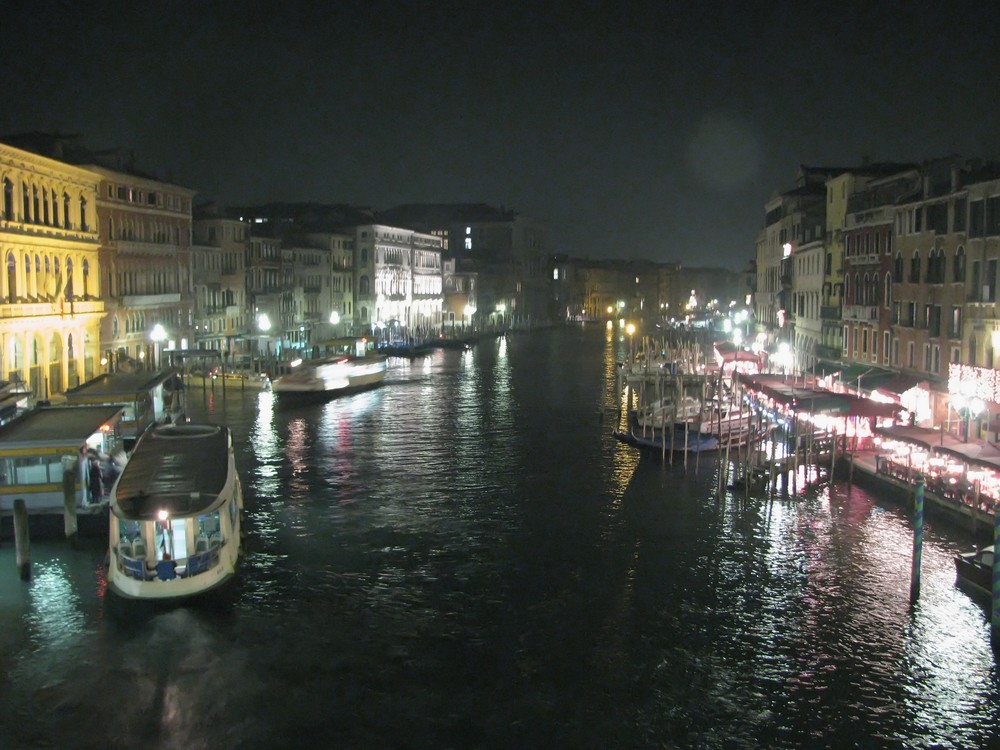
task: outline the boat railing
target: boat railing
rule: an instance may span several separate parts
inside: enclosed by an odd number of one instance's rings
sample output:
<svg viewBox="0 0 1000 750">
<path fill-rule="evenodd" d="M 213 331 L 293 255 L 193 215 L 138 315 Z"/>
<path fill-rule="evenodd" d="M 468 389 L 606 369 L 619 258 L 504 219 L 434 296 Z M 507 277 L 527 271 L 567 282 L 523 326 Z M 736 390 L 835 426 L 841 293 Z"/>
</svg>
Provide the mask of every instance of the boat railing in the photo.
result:
<svg viewBox="0 0 1000 750">
<path fill-rule="evenodd" d="M 122 545 L 117 551 L 119 570 L 129 577 L 144 581 L 157 580 L 169 580 L 175 577 L 185 578 L 195 576 L 210 570 L 219 564 L 221 546 L 213 546 L 207 550 L 193 554 L 188 557 L 175 560 L 173 568 L 175 575 L 162 578 L 157 574 L 157 566 L 164 561 L 160 561 L 155 565 L 151 566 L 145 557 L 130 557 Z"/>
</svg>

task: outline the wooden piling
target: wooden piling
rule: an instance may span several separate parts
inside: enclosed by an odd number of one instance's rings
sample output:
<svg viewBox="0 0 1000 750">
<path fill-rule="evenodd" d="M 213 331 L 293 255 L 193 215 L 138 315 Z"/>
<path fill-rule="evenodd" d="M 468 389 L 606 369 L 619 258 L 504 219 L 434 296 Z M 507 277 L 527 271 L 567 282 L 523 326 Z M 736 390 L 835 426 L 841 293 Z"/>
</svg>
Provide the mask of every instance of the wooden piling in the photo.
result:
<svg viewBox="0 0 1000 750">
<path fill-rule="evenodd" d="M 29 581 L 31 577 L 30 554 L 30 545 L 28 521 L 28 515 L 25 500 L 21 498 L 16 498 L 13 503 L 16 559 L 16 566 L 21 580 Z"/>
<path fill-rule="evenodd" d="M 830 476 L 831 490 L 835 474 L 837 442 L 837 435 L 836 426 L 834 425 L 832 432 L 832 439 L 830 445 L 831 452 L 830 465 Z"/>
<path fill-rule="evenodd" d="M 994 544 L 992 588 L 991 631 L 994 647 L 1000 647 L 1000 555 L 995 554 L 1000 548 L 1000 512 L 994 512 Z"/>
<path fill-rule="evenodd" d="M 79 470 L 77 460 L 64 461 L 63 479 L 62 483 L 64 507 L 64 528 L 65 536 L 73 548 L 77 548 L 78 540 L 78 531 L 76 497 L 76 480 Z"/>
<path fill-rule="evenodd" d="M 913 522 L 914 526 L 913 549 L 911 571 L 910 600 L 912 605 L 918 600 L 920 591 L 921 564 L 923 535 L 924 497 L 924 478 L 921 474 L 917 479 L 915 496 Z M 994 605 L 997 600 L 994 593 Z M 994 591 L 997 586 L 994 582 Z M 994 617 L 996 613 L 994 609 Z"/>
</svg>

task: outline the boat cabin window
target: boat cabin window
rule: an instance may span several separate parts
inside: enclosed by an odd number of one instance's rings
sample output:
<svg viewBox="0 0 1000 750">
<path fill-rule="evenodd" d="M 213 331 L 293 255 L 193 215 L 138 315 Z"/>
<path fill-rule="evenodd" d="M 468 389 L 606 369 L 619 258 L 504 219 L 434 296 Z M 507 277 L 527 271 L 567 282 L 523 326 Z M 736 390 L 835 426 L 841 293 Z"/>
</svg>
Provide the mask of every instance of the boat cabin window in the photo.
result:
<svg viewBox="0 0 1000 750">
<path fill-rule="evenodd" d="M 220 512 L 216 511 L 205 515 L 198 516 L 197 520 L 198 524 L 197 528 L 196 537 L 199 536 L 209 538 L 214 535 L 221 533 L 220 518 Z"/>
<path fill-rule="evenodd" d="M 62 457 L 57 455 L 41 457 L 37 456 L 12 457 L 0 459 L 0 483 L 7 484 L 21 485 L 55 483 L 62 483 L 63 469 Z"/>
<path fill-rule="evenodd" d="M 980 561 L 984 566 L 991 567 L 993 566 L 994 558 L 994 554 L 992 550 L 983 550 L 980 554 Z"/>
<path fill-rule="evenodd" d="M 119 538 L 124 541 L 131 541 L 142 536 L 142 525 L 141 521 L 118 519 Z"/>
</svg>

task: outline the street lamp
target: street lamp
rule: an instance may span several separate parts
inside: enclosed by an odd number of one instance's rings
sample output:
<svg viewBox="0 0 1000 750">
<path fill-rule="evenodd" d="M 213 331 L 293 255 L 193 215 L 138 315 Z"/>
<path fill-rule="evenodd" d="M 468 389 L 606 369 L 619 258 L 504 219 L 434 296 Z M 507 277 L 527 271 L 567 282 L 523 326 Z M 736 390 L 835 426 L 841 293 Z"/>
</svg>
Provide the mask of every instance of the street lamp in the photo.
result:
<svg viewBox="0 0 1000 750">
<path fill-rule="evenodd" d="M 161 323 L 156 323 L 152 329 L 150 334 L 150 338 L 154 343 L 154 368 L 158 369 L 160 360 L 160 346 L 167 337 L 167 333 Z"/>
<path fill-rule="evenodd" d="M 776 360 L 776 364 L 782 369 L 783 379 L 787 379 L 788 372 L 792 358 L 791 345 L 786 341 L 779 342 Z"/>
<path fill-rule="evenodd" d="M 266 339 L 267 335 L 271 328 L 271 322 L 269 316 L 265 313 L 260 313 L 257 318 L 257 327 L 260 332 L 257 338 L 258 369 L 258 374 L 261 370 L 261 364 L 262 359 L 260 343 Z"/>
</svg>

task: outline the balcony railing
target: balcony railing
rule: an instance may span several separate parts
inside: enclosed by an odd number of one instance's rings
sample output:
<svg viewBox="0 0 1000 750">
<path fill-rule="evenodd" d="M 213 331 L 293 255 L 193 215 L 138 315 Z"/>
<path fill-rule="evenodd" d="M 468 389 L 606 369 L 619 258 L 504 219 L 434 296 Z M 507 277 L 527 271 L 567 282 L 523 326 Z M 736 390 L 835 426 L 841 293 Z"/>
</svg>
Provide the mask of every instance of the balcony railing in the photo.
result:
<svg viewBox="0 0 1000 750">
<path fill-rule="evenodd" d="M 821 319 L 828 320 L 839 320 L 841 317 L 841 310 L 839 306 L 821 306 L 820 313 Z"/>
<path fill-rule="evenodd" d="M 13 318 L 28 318 L 52 315 L 104 313 L 104 300 L 82 300 L 78 299 L 70 300 L 61 299 L 49 302 L 18 302 L 12 303 L 0 302 L 0 318 L 8 319 Z"/>
<path fill-rule="evenodd" d="M 879 310 L 878 306 L 866 305 L 844 305 L 843 319 L 846 320 L 862 322 L 876 322 L 879 318 Z"/>
</svg>

